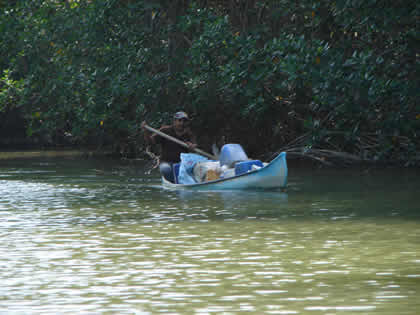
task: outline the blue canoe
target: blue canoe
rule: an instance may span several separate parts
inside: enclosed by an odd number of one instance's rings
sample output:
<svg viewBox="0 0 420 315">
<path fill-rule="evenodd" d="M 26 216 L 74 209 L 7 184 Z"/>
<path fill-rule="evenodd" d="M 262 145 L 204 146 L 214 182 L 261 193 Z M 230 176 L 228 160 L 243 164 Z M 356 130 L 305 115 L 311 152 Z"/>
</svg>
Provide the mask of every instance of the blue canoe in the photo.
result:
<svg viewBox="0 0 420 315">
<path fill-rule="evenodd" d="M 236 176 L 205 182 L 193 184 L 175 184 L 168 181 L 162 177 L 163 186 L 168 188 L 175 189 L 210 190 L 225 190 L 248 189 L 267 189 L 282 188 L 286 187 L 288 172 L 286 158 L 286 152 L 282 152 L 278 156 L 265 166 L 259 169 L 255 170 Z"/>
</svg>

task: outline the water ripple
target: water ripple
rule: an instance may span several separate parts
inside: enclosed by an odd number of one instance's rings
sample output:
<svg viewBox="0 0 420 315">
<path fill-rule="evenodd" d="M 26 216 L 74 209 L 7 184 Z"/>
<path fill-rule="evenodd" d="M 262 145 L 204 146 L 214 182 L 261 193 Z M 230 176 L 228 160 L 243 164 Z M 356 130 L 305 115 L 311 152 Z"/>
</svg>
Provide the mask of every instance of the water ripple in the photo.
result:
<svg viewBox="0 0 420 315">
<path fill-rule="evenodd" d="M 93 313 L 126 314 L 215 314 L 219 313 L 284 314 L 318 314 L 335 313 L 362 314 L 377 312 L 383 314 L 416 314 L 419 307 L 419 226 L 417 222 L 394 217 L 371 220 L 362 216 L 364 200 L 353 199 L 348 195 L 338 197 L 327 190 L 322 194 L 292 192 L 211 192 L 199 193 L 168 191 L 158 185 L 158 179 L 127 179 L 126 170 L 102 175 L 88 167 L 70 173 L 56 163 L 7 170 L 0 175 L 0 250 L 3 254 L 0 263 L 0 308 L 11 314 Z"/>
</svg>

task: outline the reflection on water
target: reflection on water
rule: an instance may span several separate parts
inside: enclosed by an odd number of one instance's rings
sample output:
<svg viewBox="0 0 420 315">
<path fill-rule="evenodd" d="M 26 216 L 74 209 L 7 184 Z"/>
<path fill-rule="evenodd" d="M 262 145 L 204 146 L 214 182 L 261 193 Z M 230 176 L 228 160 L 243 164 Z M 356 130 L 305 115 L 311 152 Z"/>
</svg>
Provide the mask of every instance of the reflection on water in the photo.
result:
<svg viewBox="0 0 420 315">
<path fill-rule="evenodd" d="M 0 249 L 2 253 L 0 281 L 0 310 L 9 314 L 94 313 L 123 314 L 239 314 L 416 314 L 419 307 L 418 296 L 420 292 L 420 216 L 416 191 L 420 181 L 415 174 L 399 174 L 399 182 L 391 171 L 373 174 L 290 169 L 290 185 L 288 191 L 209 192 L 167 191 L 160 186 L 158 176 L 143 176 L 142 165 L 125 165 L 115 162 L 95 160 L 27 160 L 21 161 L 1 161 L 0 166 Z"/>
</svg>

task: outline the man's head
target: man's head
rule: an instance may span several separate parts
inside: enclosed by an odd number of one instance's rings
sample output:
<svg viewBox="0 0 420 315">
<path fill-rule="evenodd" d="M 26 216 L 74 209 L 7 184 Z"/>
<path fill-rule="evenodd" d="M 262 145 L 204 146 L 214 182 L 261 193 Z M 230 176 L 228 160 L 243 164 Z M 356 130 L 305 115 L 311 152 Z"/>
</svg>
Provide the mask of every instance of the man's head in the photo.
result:
<svg viewBox="0 0 420 315">
<path fill-rule="evenodd" d="M 185 128 L 186 127 L 189 120 L 187 113 L 180 111 L 181 112 L 176 112 L 173 117 L 174 121 L 174 125 L 177 130 L 181 130 Z"/>
</svg>

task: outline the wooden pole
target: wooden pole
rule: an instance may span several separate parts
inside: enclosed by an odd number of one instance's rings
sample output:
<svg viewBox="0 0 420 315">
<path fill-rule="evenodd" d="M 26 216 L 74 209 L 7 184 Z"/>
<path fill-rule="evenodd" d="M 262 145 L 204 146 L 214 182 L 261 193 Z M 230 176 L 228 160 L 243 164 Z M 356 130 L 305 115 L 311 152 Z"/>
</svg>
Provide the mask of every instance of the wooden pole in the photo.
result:
<svg viewBox="0 0 420 315">
<path fill-rule="evenodd" d="M 182 141 L 176 138 L 166 134 L 158 130 L 147 125 L 143 125 L 145 126 L 143 127 L 151 132 L 155 133 L 160 136 L 176 143 L 186 148 L 190 149 L 189 145 Z M 209 158 L 213 160 L 217 160 L 219 159 L 215 156 L 199 149 L 198 148 L 194 148 L 193 151 L 199 154 Z"/>
</svg>

